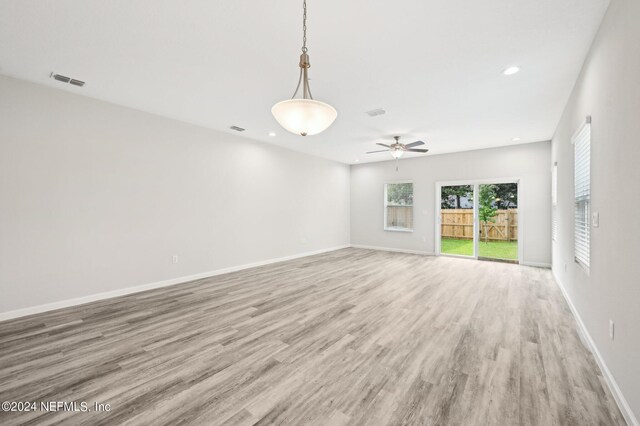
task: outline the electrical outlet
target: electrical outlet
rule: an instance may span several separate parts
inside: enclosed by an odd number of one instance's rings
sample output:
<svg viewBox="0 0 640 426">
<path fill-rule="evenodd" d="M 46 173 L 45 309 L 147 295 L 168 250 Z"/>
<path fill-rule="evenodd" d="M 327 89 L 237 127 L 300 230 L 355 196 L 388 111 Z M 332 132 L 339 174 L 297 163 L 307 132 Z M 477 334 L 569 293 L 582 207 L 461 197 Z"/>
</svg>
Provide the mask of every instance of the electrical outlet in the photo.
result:
<svg viewBox="0 0 640 426">
<path fill-rule="evenodd" d="M 173 264 L 177 264 L 179 260 L 178 257 L 178 255 L 173 255 L 172 258 L 172 262 Z"/>
<path fill-rule="evenodd" d="M 567 265 L 568 264 L 564 263 L 564 272 L 567 272 Z"/>
<path fill-rule="evenodd" d="M 615 325 L 613 320 L 610 319 L 609 322 L 609 336 L 611 340 L 614 340 Z"/>
<path fill-rule="evenodd" d="M 427 237 L 425 236 L 422 237 L 423 242 L 426 242 L 427 241 Z"/>
<path fill-rule="evenodd" d="M 592 215 L 592 224 L 594 228 L 598 228 L 599 226 L 599 212 L 593 212 Z"/>
</svg>

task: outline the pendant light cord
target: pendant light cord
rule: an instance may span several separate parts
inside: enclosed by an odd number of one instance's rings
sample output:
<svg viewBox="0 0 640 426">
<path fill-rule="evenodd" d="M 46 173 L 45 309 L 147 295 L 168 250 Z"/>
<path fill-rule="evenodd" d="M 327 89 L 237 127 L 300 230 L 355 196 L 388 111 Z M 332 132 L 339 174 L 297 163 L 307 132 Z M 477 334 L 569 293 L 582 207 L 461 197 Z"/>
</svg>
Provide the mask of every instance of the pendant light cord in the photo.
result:
<svg viewBox="0 0 640 426">
<path fill-rule="evenodd" d="M 300 57 L 300 73 L 297 86 L 291 99 L 294 99 L 298 92 L 302 83 L 303 99 L 313 99 L 310 89 L 308 78 L 309 58 L 307 54 L 308 49 L 306 45 L 307 41 L 307 37 L 306 33 L 307 29 L 307 7 L 306 0 L 303 0 L 303 37 L 302 54 Z"/>
<path fill-rule="evenodd" d="M 303 53 L 306 53 L 308 49 L 307 48 L 306 46 L 307 40 L 306 32 L 307 28 L 306 24 L 307 16 L 307 9 L 306 0 L 303 0 L 303 44 L 302 49 L 301 49 Z"/>
</svg>

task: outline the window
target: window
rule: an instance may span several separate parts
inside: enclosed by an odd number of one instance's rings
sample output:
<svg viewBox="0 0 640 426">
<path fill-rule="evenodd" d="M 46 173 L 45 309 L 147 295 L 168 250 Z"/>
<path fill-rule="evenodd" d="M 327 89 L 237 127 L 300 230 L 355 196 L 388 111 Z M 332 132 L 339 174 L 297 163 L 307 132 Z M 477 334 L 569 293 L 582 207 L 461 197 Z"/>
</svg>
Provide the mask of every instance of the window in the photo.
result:
<svg viewBox="0 0 640 426">
<path fill-rule="evenodd" d="M 552 205 L 555 206 L 557 205 L 557 162 L 554 162 L 554 163 L 552 167 Z"/>
<path fill-rule="evenodd" d="M 385 184 L 385 218 L 384 229 L 392 231 L 413 231 L 413 183 L 407 182 L 402 183 L 393 183 Z"/>
<path fill-rule="evenodd" d="M 578 131 L 572 139 L 574 146 L 574 186 L 575 192 L 574 203 L 575 207 L 574 214 L 574 235 L 575 261 L 582 266 L 588 271 L 590 263 L 590 212 L 591 208 L 590 203 L 590 144 L 591 134 L 590 117 L 586 122 Z"/>
<path fill-rule="evenodd" d="M 552 169 L 552 241 L 557 241 L 557 162 L 554 162 Z"/>
</svg>

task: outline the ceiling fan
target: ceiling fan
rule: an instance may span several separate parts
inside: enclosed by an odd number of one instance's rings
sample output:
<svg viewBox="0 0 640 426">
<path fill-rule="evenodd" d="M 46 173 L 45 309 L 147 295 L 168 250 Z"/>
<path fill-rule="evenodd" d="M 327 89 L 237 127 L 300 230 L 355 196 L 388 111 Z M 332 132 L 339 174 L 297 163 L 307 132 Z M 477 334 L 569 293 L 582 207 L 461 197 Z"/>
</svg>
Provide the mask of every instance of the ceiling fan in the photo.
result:
<svg viewBox="0 0 640 426">
<path fill-rule="evenodd" d="M 403 144 L 399 142 L 400 136 L 394 136 L 395 143 L 388 145 L 380 143 L 377 143 L 377 145 L 383 146 L 388 149 L 382 150 L 366 152 L 368 154 L 382 152 L 390 152 L 395 159 L 399 159 L 405 152 L 415 152 L 424 153 L 428 152 L 428 149 L 419 149 L 413 148 L 426 144 L 422 141 L 417 141 L 407 144 Z"/>
</svg>

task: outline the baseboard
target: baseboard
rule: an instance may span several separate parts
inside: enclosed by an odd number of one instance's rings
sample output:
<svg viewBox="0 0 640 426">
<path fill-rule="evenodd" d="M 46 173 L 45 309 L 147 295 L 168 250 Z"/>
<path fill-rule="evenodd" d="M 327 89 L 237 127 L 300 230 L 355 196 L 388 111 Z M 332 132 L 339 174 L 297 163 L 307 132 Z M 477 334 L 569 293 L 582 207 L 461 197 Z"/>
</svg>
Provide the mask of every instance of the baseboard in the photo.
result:
<svg viewBox="0 0 640 426">
<path fill-rule="evenodd" d="M 425 255 L 429 256 L 433 256 L 434 254 L 433 252 L 429 252 L 416 250 L 409 250 L 403 249 L 391 248 L 376 246 L 360 245 L 356 245 L 352 244 L 351 247 L 356 248 L 376 250 L 383 251 L 395 252 L 413 254 Z"/>
<path fill-rule="evenodd" d="M 637 419 L 612 374 L 607 366 L 596 345 L 589 333 L 581 317 L 569 296 L 564 286 L 559 278 L 553 270 L 553 275 L 557 284 L 561 291 L 575 319 L 578 326 L 578 330 L 593 355 L 618 406 L 628 425 L 633 426 L 640 426 Z"/>
<path fill-rule="evenodd" d="M 352 244 L 351 247 L 358 248 L 375 250 L 384 251 L 405 253 L 412 254 L 416 254 L 430 256 L 435 256 L 435 253 L 426 251 L 412 250 L 392 248 L 376 246 L 362 245 L 356 244 Z M 522 262 L 521 265 L 536 267 L 545 268 L 551 268 L 551 264 L 546 263 L 534 262 Z M 466 256 L 446 255 L 452 257 L 469 258 Z"/>
<path fill-rule="evenodd" d="M 256 267 L 324 253 L 342 249 L 350 247 L 350 245 L 343 245 L 334 247 L 271 259 L 230 267 L 182 277 L 115 290 L 46 304 L 14 310 L 0 313 L 0 321 L 8 320 L 26 316 L 69 307 L 130 294 L 188 282 L 196 280 Z"/>
<path fill-rule="evenodd" d="M 551 264 L 549 263 L 535 262 L 531 262 L 525 261 L 520 263 L 521 265 L 535 267 L 551 269 Z"/>
</svg>

